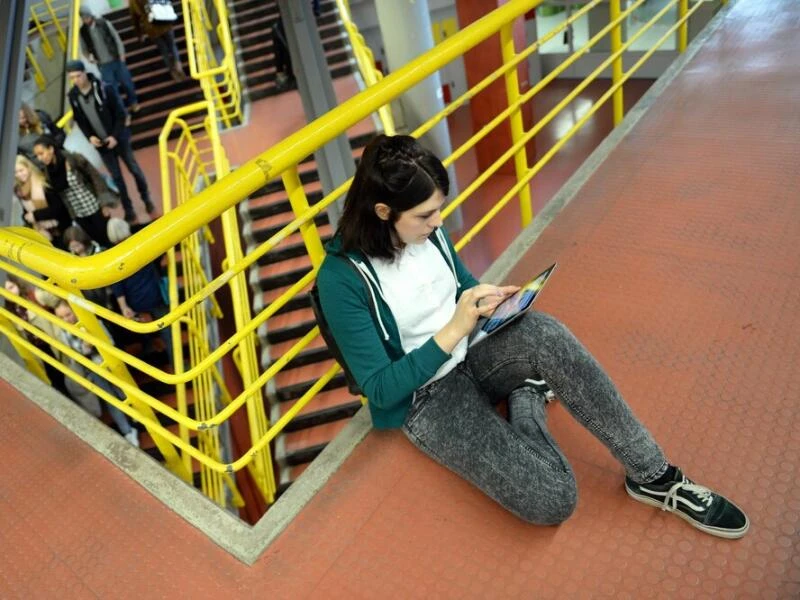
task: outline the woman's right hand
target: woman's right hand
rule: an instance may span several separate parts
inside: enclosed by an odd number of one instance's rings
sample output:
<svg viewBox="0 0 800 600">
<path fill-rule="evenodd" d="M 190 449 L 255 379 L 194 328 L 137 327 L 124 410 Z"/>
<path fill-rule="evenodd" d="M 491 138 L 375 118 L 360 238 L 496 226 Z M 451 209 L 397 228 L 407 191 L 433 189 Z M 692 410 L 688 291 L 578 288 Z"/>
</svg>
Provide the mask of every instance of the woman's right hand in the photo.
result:
<svg viewBox="0 0 800 600">
<path fill-rule="evenodd" d="M 454 315 L 450 320 L 433 338 L 444 352 L 450 353 L 461 340 L 472 332 L 479 318 L 490 315 L 502 301 L 518 290 L 519 286 L 499 286 L 488 284 L 480 284 L 463 292 L 458 301 Z"/>
</svg>

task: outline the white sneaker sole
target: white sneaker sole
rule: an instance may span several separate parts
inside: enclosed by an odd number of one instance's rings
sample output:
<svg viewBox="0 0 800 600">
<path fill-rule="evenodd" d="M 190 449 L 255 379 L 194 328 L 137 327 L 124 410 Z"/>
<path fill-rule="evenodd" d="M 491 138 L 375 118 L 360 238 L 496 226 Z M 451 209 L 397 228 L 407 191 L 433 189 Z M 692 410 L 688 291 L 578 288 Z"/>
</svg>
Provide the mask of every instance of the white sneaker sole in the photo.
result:
<svg viewBox="0 0 800 600">
<path fill-rule="evenodd" d="M 745 515 L 746 522 L 742 528 L 735 530 L 717 528 L 699 523 L 683 512 L 676 510 L 669 506 L 665 507 L 663 503 L 655 500 L 647 496 L 639 494 L 629 488 L 626 483 L 625 489 L 629 496 L 638 501 L 649 505 L 672 513 L 681 518 L 697 529 L 714 536 L 729 539 L 738 539 L 744 536 L 747 532 L 749 528 L 749 518 Z"/>
</svg>

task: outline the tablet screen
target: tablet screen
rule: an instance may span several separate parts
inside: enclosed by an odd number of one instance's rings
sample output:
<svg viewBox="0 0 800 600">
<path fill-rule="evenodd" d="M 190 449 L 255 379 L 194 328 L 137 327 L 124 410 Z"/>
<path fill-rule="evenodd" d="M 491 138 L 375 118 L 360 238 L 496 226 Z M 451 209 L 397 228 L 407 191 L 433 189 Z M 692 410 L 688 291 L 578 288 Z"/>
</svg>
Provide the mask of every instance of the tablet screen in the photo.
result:
<svg viewBox="0 0 800 600">
<path fill-rule="evenodd" d="M 481 328 L 485 333 L 490 333 L 500 327 L 528 309 L 531 305 L 546 281 L 554 269 L 556 265 L 554 264 L 539 275 L 533 280 L 501 303 L 490 316 L 486 319 Z"/>
</svg>

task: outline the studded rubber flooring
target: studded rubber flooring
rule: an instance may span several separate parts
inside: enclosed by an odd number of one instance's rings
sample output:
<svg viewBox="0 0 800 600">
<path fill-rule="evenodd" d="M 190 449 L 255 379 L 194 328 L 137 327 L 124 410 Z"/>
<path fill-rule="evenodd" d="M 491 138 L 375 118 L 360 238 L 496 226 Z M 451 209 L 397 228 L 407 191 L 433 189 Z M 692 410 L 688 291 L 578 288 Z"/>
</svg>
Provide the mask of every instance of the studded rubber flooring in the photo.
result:
<svg viewBox="0 0 800 600">
<path fill-rule="evenodd" d="M 245 566 L 214 545 L 45 414 L 4 385 L 0 452 L 0 598 L 414 598 L 719 598 L 790 599 L 800 597 L 800 427 L 798 421 L 800 386 L 800 95 L 800 4 L 793 0 L 742 0 L 733 3 L 721 26 L 521 260 L 510 279 L 520 280 L 556 259 L 561 265 L 538 306 L 565 321 L 605 366 L 634 409 L 675 462 L 692 477 L 729 495 L 749 513 L 752 528 L 741 541 L 725 541 L 700 533 L 673 516 L 629 500 L 623 490 L 621 466 L 557 404 L 549 409 L 550 428 L 576 470 L 580 496 L 575 516 L 559 527 L 527 526 L 413 449 L 399 433 L 371 433 L 302 513 L 252 567 Z"/>
</svg>

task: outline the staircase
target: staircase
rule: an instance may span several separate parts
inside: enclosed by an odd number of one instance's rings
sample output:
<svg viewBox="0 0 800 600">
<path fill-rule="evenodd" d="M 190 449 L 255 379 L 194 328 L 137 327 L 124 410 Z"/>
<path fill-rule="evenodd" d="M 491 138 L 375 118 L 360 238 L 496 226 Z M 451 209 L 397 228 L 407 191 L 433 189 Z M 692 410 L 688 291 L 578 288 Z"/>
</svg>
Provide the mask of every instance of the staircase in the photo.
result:
<svg viewBox="0 0 800 600">
<path fill-rule="evenodd" d="M 231 29 L 239 60 L 237 66 L 242 85 L 248 99 L 254 101 L 278 93 L 275 87 L 275 70 L 272 37 L 272 26 L 277 21 L 279 13 L 277 2 L 273 0 L 234 0 L 229 2 L 231 17 Z M 321 13 L 317 20 L 319 32 L 332 77 L 335 78 L 350 74 L 353 70 L 346 32 L 340 26 L 334 0 L 321 3 Z"/>
<path fill-rule="evenodd" d="M 117 29 L 128 52 L 127 63 L 132 73 L 142 109 L 133 120 L 134 148 L 155 144 L 169 110 L 204 98 L 198 83 L 193 80 L 177 83 L 170 78 L 154 45 L 136 40 L 126 9 L 105 15 Z M 279 468 L 279 495 L 343 428 L 362 403 L 347 391 L 343 375 L 339 375 L 296 417 L 276 440 L 274 458 Z M 279 93 L 276 89 L 271 27 L 278 17 L 277 2 L 268 0 L 232 0 L 229 4 L 232 33 L 238 56 L 238 69 L 245 97 L 253 101 Z M 249 273 L 254 314 L 261 310 L 312 268 L 301 237 L 297 232 L 256 264 Z M 269 419 L 273 424 L 301 397 L 334 362 L 322 339 L 318 338 L 288 365 L 267 390 Z M 282 184 L 279 180 L 265 186 L 239 207 L 245 251 L 250 252 L 294 218 Z M 266 368 L 315 325 L 306 289 L 259 329 L 262 368 Z M 340 26 L 334 1 L 323 2 L 317 22 L 332 77 L 349 76 L 354 68 L 346 35 Z M 322 198 L 321 183 L 311 156 L 301 164 L 301 180 L 312 205 Z M 376 133 L 373 121 L 366 121 L 349 131 L 353 156 L 357 159 L 365 145 Z M 174 406 L 174 389 L 135 373 L 135 377 L 143 390 Z M 174 29 L 184 67 L 188 71 L 183 21 Z M 317 216 L 316 223 L 325 242 L 334 234 L 326 214 Z M 141 433 L 142 449 L 158 460 L 162 458 L 148 435 Z M 163 417 L 161 423 L 177 433 L 177 426 Z M 189 416 L 195 415 L 188 390 Z M 163 354 L 151 357 L 156 364 L 165 358 Z"/>
<path fill-rule="evenodd" d="M 126 50 L 126 63 L 131 73 L 141 108 L 132 120 L 132 148 L 137 149 L 157 144 L 159 135 L 170 111 L 177 107 L 203 100 L 204 96 L 198 82 L 188 77 L 189 71 L 181 2 L 173 2 L 173 6 L 180 17 L 173 30 L 187 79 L 181 82 L 173 81 L 154 43 L 146 38 L 141 43 L 134 31 L 128 8 L 107 13 L 103 17 L 112 23 L 118 32 Z"/>
<path fill-rule="evenodd" d="M 279 469 L 279 495 L 287 487 L 343 428 L 362 403 L 347 391 L 343 375 L 339 375 L 291 422 L 275 442 L 274 459 Z M 277 3 L 260 0 L 233 0 L 231 7 L 232 32 L 239 56 L 238 69 L 246 96 L 252 101 L 277 94 L 271 29 L 279 15 Z M 312 269 L 300 234 L 296 232 L 260 260 L 249 273 L 254 313 L 259 312 Z M 318 337 L 281 372 L 267 391 L 269 419 L 273 423 L 282 417 L 334 362 L 322 339 Z M 268 184 L 239 206 L 246 254 L 251 252 L 294 218 L 289 201 L 280 180 Z M 316 325 L 306 289 L 264 324 L 258 331 L 261 348 L 261 365 L 264 370 Z M 316 20 L 332 78 L 350 75 L 355 70 L 346 33 L 340 26 L 335 1 L 321 2 L 321 14 Z M 300 178 L 312 206 L 323 197 L 319 176 L 311 156 L 300 165 Z M 373 123 L 361 124 L 349 132 L 353 156 L 357 159 L 365 145 L 376 133 Z M 320 214 L 315 221 L 324 242 L 334 234 L 326 214 Z"/>
<path fill-rule="evenodd" d="M 339 374 L 291 422 L 276 440 L 274 458 L 279 468 L 279 494 L 287 487 L 341 430 L 361 406 L 361 402 L 348 392 L 343 375 Z M 253 299 L 253 311 L 257 314 L 310 271 L 312 266 L 299 231 L 287 238 L 252 267 L 249 276 Z M 284 368 L 267 391 L 269 419 L 274 423 L 284 415 L 294 404 L 330 367 L 334 362 L 321 337 L 317 338 Z M 249 253 L 295 218 L 281 181 L 273 181 L 239 206 L 246 252 Z M 261 347 L 261 363 L 263 370 L 288 351 L 298 340 L 315 326 L 307 288 L 289 302 L 258 330 Z M 300 177 L 312 206 L 324 197 L 315 166 L 310 157 L 301 164 Z M 352 136 L 350 142 L 354 157 L 358 157 L 366 144 L 376 133 L 373 129 Z M 334 234 L 326 213 L 316 216 L 315 222 L 324 244 Z"/>
</svg>

